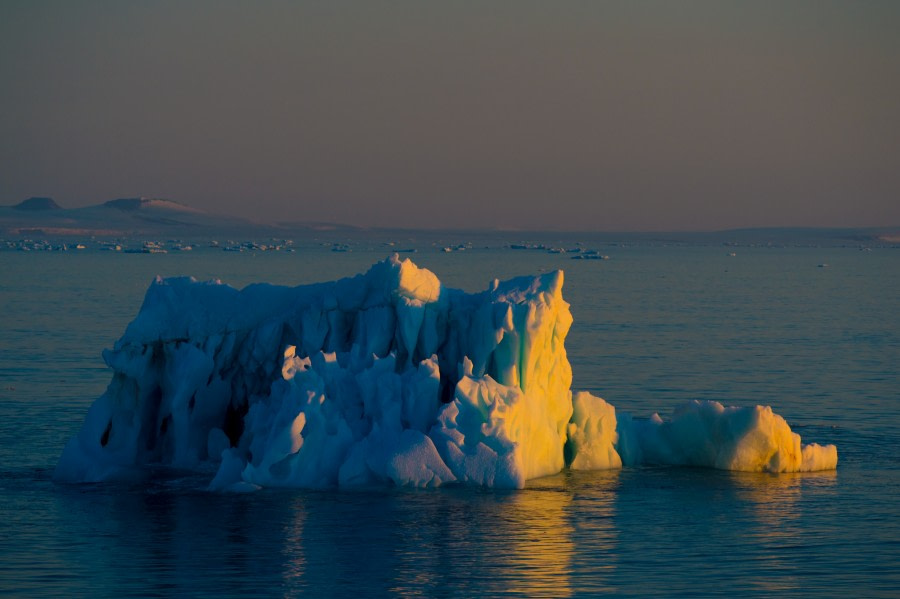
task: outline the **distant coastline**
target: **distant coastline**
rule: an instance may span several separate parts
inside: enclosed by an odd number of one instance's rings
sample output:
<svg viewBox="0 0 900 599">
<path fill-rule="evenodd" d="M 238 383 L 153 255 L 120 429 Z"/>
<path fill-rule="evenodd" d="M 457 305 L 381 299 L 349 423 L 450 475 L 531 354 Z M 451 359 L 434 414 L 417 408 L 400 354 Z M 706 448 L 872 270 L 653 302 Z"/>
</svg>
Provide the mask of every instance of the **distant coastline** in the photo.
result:
<svg viewBox="0 0 900 599">
<path fill-rule="evenodd" d="M 181 202 L 163 198 L 119 198 L 80 208 L 65 208 L 49 197 L 33 197 L 15 204 L 0 206 L 0 237 L 8 240 L 25 237 L 58 238 L 102 238 L 171 237 L 193 239 L 210 239 L 218 237 L 233 237 L 248 239 L 317 235 L 327 238 L 388 238 L 413 235 L 430 238 L 520 240 L 526 245 L 538 246 L 550 239 L 565 243 L 584 238 L 597 243 L 649 243 L 658 244 L 753 245 L 900 246 L 900 225 L 884 227 L 765 227 L 730 229 L 718 231 L 581 231 L 499 230 L 483 228 L 451 229 L 366 228 L 331 222 L 291 222 L 267 223 L 202 211 Z"/>
</svg>

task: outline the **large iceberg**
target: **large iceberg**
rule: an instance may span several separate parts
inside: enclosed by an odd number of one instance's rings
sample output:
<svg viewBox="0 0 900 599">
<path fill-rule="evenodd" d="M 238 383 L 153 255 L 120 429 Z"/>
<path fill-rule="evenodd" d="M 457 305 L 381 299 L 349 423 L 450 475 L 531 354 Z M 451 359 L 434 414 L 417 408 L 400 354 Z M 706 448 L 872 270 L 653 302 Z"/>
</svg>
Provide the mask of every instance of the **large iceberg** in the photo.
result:
<svg viewBox="0 0 900 599">
<path fill-rule="evenodd" d="M 200 283 L 191 278 L 156 279 L 147 292 L 142 309 L 113 348 L 102 355 L 115 374 L 106 392 L 91 406 L 82 430 L 66 446 L 54 474 L 57 481 L 100 481 L 141 475 L 149 465 L 163 465 L 210 473 L 212 490 L 248 490 L 262 486 L 313 487 L 394 485 L 424 487 L 455 483 L 521 489 L 527 480 L 571 469 L 602 469 L 652 463 L 777 472 L 835 469 L 838 455 L 834 446 L 801 445 L 800 437 L 768 407 L 727 408 L 715 402 L 693 402 L 678 409 L 671 419 L 635 420 L 589 392 L 571 393 L 572 374 L 564 343 L 573 318 L 562 296 L 563 271 L 493 283 L 476 295 L 443 287 L 434 274 L 394 255 L 357 277 L 293 288 L 259 284 L 237 290 L 218 281 Z"/>
</svg>

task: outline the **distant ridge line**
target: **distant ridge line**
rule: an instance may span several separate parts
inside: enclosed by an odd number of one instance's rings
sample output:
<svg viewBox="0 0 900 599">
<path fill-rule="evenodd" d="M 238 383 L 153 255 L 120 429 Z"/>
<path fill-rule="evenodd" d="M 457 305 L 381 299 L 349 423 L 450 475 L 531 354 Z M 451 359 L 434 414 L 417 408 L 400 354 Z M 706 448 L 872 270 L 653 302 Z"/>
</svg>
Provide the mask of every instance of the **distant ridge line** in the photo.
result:
<svg viewBox="0 0 900 599">
<path fill-rule="evenodd" d="M 102 204 L 104 207 L 113 208 L 125 211 L 135 211 L 146 207 L 171 205 L 181 210 L 187 210 L 199 212 L 201 211 L 180 202 L 163 198 L 152 198 L 138 197 L 136 198 L 121 198 L 107 201 Z"/>
<path fill-rule="evenodd" d="M 62 207 L 57 204 L 51 197 L 31 197 L 11 207 L 14 209 L 24 211 L 39 211 L 62 210 Z"/>
</svg>

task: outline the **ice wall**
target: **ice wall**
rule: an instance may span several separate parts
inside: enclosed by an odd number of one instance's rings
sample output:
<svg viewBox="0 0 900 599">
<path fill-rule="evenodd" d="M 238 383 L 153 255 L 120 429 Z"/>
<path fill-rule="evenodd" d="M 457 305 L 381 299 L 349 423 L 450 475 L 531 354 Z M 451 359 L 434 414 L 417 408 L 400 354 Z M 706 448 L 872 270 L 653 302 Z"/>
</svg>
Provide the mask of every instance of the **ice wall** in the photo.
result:
<svg viewBox="0 0 900 599">
<path fill-rule="evenodd" d="M 833 468 L 837 460 L 835 447 L 801 446 L 799 437 L 768 408 L 734 409 L 711 403 L 684 407 L 670 422 L 633 420 L 594 395 L 570 392 L 572 374 L 563 343 L 573 319 L 562 296 L 563 272 L 494 283 L 477 295 L 443 287 L 432 273 L 396 256 L 374 265 L 367 273 L 335 282 L 291 288 L 260 284 L 237 290 L 219 282 L 199 283 L 189 278 L 157 279 L 149 288 L 139 314 L 104 358 L 115 374 L 107 390 L 91 407 L 81 432 L 66 445 L 54 476 L 58 481 L 97 481 L 141 475 L 149 464 L 210 471 L 213 489 L 243 490 L 266 486 L 316 487 L 381 485 L 436 486 L 452 482 L 501 487 L 522 487 L 527 480 L 560 471 L 566 465 L 574 469 L 612 468 L 650 462 L 748 470 L 786 471 Z"/>
</svg>

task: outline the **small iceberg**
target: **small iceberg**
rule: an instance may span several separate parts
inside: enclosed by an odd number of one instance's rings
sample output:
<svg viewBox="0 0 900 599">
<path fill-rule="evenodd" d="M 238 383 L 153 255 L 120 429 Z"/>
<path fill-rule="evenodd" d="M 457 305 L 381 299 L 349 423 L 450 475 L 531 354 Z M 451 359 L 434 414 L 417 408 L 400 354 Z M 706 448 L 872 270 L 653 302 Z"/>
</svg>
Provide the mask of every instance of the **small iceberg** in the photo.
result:
<svg viewBox="0 0 900 599">
<path fill-rule="evenodd" d="M 210 489 L 238 492 L 264 487 L 362 487 L 376 485 L 432 487 L 453 483 L 519 489 L 529 480 L 564 469 L 611 469 L 643 464 L 666 464 L 767 472 L 793 472 L 836 468 L 836 447 L 807 444 L 769 407 L 726 407 L 716 402 L 692 402 L 677 409 L 669 419 L 636 420 L 595 395 L 571 390 L 572 372 L 564 343 L 573 318 L 562 293 L 563 271 L 490 283 L 484 291 L 472 294 L 444 287 L 433 273 L 395 255 L 362 274 L 333 282 L 294 287 L 254 284 L 239 291 L 218 281 L 200 282 L 188 277 L 158 278 L 149 287 L 140 311 L 113 349 L 102 354 L 114 375 L 105 393 L 90 407 L 83 428 L 65 447 L 53 477 L 60 482 L 89 482 L 129 478 L 151 466 L 162 465 L 211 473 Z"/>
</svg>

